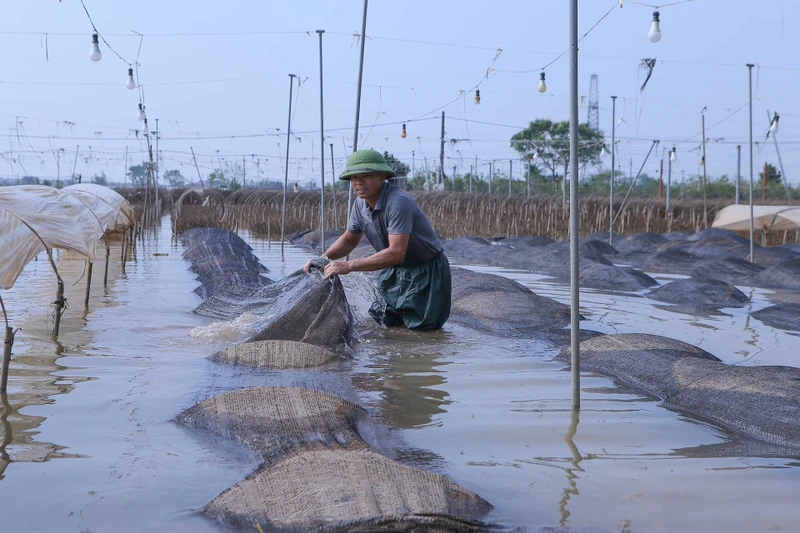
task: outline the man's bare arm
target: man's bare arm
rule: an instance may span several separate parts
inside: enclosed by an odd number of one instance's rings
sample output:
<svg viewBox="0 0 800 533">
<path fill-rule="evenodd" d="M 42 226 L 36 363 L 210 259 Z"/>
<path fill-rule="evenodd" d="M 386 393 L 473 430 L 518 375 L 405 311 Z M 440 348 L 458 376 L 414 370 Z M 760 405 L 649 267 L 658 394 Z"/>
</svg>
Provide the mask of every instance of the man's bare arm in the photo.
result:
<svg viewBox="0 0 800 533">
<path fill-rule="evenodd" d="M 351 232 L 348 230 L 337 239 L 324 254 L 327 257 L 332 260 L 338 259 L 347 256 L 358 244 L 363 234 Z M 304 267 L 305 272 L 307 273 L 313 260 L 311 258 Z"/>
<path fill-rule="evenodd" d="M 403 234 L 393 235 L 389 234 L 389 247 L 368 257 L 345 261 L 332 262 L 326 266 L 324 274 L 326 278 L 339 274 L 345 274 L 355 271 L 374 271 L 379 270 L 402 263 L 406 255 L 410 234 Z"/>
</svg>

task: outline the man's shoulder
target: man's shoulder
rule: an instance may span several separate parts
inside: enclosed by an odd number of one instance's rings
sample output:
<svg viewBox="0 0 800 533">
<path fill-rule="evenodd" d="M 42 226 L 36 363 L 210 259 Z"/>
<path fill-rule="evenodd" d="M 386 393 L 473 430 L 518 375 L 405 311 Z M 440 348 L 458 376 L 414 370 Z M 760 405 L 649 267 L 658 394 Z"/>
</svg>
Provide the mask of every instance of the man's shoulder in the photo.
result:
<svg viewBox="0 0 800 533">
<path fill-rule="evenodd" d="M 393 185 L 387 192 L 386 201 L 387 206 L 399 207 L 407 209 L 411 208 L 418 207 L 413 197 L 403 190 Z"/>
</svg>

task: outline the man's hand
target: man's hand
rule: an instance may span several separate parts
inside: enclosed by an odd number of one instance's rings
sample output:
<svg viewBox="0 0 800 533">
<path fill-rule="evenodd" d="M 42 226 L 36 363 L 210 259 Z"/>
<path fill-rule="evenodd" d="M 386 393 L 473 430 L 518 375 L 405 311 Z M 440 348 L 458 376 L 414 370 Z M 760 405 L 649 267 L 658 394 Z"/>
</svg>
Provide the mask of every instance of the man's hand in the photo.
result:
<svg viewBox="0 0 800 533">
<path fill-rule="evenodd" d="M 335 275 L 344 275 L 350 273 L 352 270 L 352 266 L 350 261 L 334 261 L 336 262 L 331 262 L 325 267 L 324 272 L 324 278 L 329 278 Z"/>
<path fill-rule="evenodd" d="M 304 272 L 308 273 L 311 267 L 315 267 L 321 270 L 326 266 L 332 261 L 326 256 L 324 255 L 318 258 L 313 258 L 309 260 L 303 268 Z"/>
</svg>

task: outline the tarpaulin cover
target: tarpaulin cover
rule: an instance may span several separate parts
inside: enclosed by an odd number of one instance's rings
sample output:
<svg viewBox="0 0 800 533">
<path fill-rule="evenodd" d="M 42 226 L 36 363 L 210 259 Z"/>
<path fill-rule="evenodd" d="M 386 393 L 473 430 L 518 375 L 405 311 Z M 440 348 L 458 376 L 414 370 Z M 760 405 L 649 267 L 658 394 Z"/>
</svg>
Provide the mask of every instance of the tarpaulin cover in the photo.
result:
<svg viewBox="0 0 800 533">
<path fill-rule="evenodd" d="M 106 226 L 106 230 L 113 230 L 133 225 L 135 222 L 134 210 L 127 200 L 115 191 L 107 187 L 96 184 L 75 184 L 64 188 L 61 192 L 69 192 L 77 197 L 95 213 Z M 110 206 L 114 214 L 113 219 L 110 213 L 101 217 L 100 213 L 103 212 L 102 205 Z"/>
<path fill-rule="evenodd" d="M 3 252 L 0 268 L 0 289 L 11 288 L 26 264 L 47 247 L 68 250 L 76 253 L 94 262 L 98 240 L 106 230 L 103 220 L 112 220 L 108 224 L 128 223 L 133 220 L 129 204 L 118 194 L 104 187 L 93 185 L 88 192 L 97 191 L 95 197 L 110 199 L 104 203 L 112 208 L 98 208 L 99 215 L 78 197 L 81 193 L 85 200 L 87 194 L 80 191 L 61 190 L 44 186 L 17 186 L 0 188 L 0 248 Z"/>
<path fill-rule="evenodd" d="M 754 229 L 776 231 L 800 229 L 800 206 L 753 206 L 753 215 Z M 718 212 L 711 227 L 726 229 L 733 231 L 748 231 L 750 227 L 750 206 L 741 204 L 724 207 Z"/>
</svg>

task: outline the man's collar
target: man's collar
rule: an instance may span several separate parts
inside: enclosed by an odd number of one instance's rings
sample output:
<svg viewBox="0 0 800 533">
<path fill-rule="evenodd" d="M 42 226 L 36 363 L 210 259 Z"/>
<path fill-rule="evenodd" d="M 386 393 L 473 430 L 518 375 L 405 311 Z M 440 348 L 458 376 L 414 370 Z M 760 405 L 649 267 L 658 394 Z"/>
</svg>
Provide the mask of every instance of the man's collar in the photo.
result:
<svg viewBox="0 0 800 533">
<path fill-rule="evenodd" d="M 386 179 L 383 184 L 375 207 L 373 210 L 383 210 L 383 206 L 385 202 L 385 198 L 387 194 L 389 189 L 392 185 Z"/>
</svg>

